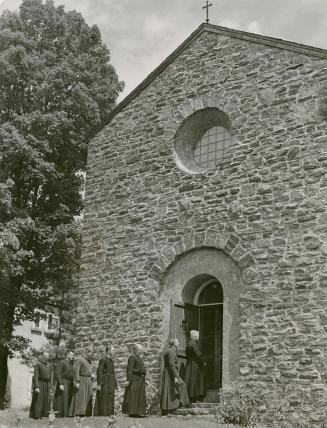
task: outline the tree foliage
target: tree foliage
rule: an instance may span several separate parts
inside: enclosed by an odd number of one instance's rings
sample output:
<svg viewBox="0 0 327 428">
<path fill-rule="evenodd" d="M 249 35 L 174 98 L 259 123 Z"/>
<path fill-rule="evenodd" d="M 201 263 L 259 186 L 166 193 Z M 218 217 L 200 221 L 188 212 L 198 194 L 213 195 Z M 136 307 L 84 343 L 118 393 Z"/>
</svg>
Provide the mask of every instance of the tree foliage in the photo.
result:
<svg viewBox="0 0 327 428">
<path fill-rule="evenodd" d="M 33 318 L 34 309 L 44 307 L 50 303 L 62 308 L 74 284 L 74 274 L 77 268 L 80 243 L 78 224 L 75 220 L 82 212 L 82 191 L 87 151 L 85 136 L 114 107 L 115 101 L 123 86 L 110 62 L 109 50 L 102 42 L 99 30 L 96 26 L 88 26 L 82 16 L 75 11 L 66 12 L 62 6 L 55 7 L 51 0 L 23 0 L 18 12 L 5 11 L 0 18 L 0 332 L 0 344 L 2 351 L 10 351 L 11 346 L 17 349 L 17 340 L 12 344 L 13 327 L 25 320 Z"/>
</svg>

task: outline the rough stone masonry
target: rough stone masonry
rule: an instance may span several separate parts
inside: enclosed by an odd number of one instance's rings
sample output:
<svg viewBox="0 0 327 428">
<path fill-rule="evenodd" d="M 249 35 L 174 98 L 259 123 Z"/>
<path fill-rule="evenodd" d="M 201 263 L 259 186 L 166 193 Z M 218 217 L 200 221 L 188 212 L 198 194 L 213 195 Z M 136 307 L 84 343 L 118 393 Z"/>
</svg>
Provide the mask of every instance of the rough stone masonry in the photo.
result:
<svg viewBox="0 0 327 428">
<path fill-rule="evenodd" d="M 123 379 L 130 345 L 136 341 L 145 345 L 145 359 L 152 381 L 158 382 L 160 372 L 159 355 L 168 337 L 164 299 L 167 275 L 175 281 L 174 292 L 179 293 L 184 285 L 176 278 L 182 271 L 172 269 L 190 255 L 208 251 L 217 255 L 217 273 L 221 256 L 228 260 L 235 271 L 236 297 L 229 302 L 235 336 L 226 339 L 223 367 L 230 371 L 223 383 L 238 377 L 265 382 L 270 388 L 300 388 L 308 394 L 305 409 L 313 420 L 320 410 L 315 403 L 315 392 L 327 389 L 327 312 L 327 176 L 327 51 L 275 39 L 203 24 L 123 102 L 119 105 L 89 143 L 81 273 L 77 321 L 76 348 L 81 351 L 93 347 L 98 357 L 102 345 L 113 344 L 116 348 L 116 365 L 119 376 Z M 184 165 L 176 148 L 176 139 L 183 124 L 197 112 L 215 109 L 226 117 L 234 145 L 229 158 L 220 168 L 193 172 Z M 237 361 L 229 365 L 232 351 L 237 348 Z M 223 284 L 224 292 L 228 293 L 228 284 Z"/>
</svg>

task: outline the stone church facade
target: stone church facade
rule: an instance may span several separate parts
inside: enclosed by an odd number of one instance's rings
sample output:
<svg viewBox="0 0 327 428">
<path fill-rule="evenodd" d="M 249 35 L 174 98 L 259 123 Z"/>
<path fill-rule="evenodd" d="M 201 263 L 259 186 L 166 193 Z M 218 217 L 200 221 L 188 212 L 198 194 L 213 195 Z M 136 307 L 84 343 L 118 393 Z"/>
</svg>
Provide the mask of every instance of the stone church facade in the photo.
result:
<svg viewBox="0 0 327 428">
<path fill-rule="evenodd" d="M 77 350 L 85 351 L 92 347 L 98 357 L 100 346 L 115 345 L 117 371 L 123 379 L 131 344 L 138 342 L 145 346 L 145 359 L 151 379 L 158 383 L 160 375 L 160 353 L 170 337 L 178 337 L 180 341 L 180 360 L 183 368 L 183 350 L 190 329 L 200 330 L 200 344 L 207 362 L 208 401 L 220 387 L 238 378 L 263 381 L 272 386 L 300 385 L 310 393 L 325 388 L 327 377 L 327 262 L 327 132 L 327 52 L 320 49 L 203 23 L 193 34 L 116 107 L 89 143 L 82 258 L 76 341 Z"/>
</svg>

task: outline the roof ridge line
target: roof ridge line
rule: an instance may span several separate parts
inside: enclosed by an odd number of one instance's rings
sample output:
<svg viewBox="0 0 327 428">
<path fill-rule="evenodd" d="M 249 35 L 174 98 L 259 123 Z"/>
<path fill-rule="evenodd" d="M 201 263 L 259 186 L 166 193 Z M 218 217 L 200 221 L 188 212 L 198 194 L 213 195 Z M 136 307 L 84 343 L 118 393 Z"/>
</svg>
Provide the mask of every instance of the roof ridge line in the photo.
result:
<svg viewBox="0 0 327 428">
<path fill-rule="evenodd" d="M 314 56 L 325 58 L 327 58 L 327 49 L 311 46 L 270 36 L 260 35 L 260 34 L 248 32 L 240 30 L 231 29 L 227 27 L 220 26 L 212 24 L 208 24 L 204 23 L 204 26 L 208 31 L 224 35 L 228 35 L 235 38 L 240 38 L 240 39 L 259 43 L 260 44 L 266 44 L 269 46 L 280 48 L 286 47 L 286 49 L 298 52 L 304 51 L 308 54 Z"/>
</svg>

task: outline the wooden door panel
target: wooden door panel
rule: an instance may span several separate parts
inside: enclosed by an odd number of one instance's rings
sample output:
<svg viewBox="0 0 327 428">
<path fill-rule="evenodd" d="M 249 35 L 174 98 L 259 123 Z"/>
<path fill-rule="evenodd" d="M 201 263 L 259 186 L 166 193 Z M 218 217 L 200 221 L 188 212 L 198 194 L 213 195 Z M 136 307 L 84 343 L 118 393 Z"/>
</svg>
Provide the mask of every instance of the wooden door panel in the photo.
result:
<svg viewBox="0 0 327 428">
<path fill-rule="evenodd" d="M 189 337 L 189 332 L 194 329 L 198 329 L 198 307 L 194 305 L 188 304 L 178 304 L 171 301 L 170 310 L 170 338 L 177 338 L 179 342 L 178 353 L 178 357 L 185 357 L 185 350 Z"/>
<path fill-rule="evenodd" d="M 198 316 L 199 312 L 198 311 L 198 306 L 186 303 L 184 307 L 184 313 L 185 317 L 184 318 L 186 325 L 185 327 L 187 332 L 188 338 L 191 330 L 198 330 Z"/>
</svg>

